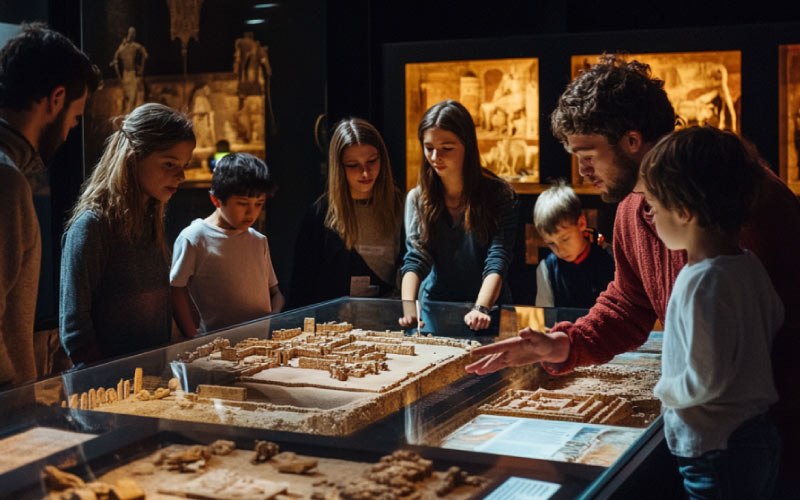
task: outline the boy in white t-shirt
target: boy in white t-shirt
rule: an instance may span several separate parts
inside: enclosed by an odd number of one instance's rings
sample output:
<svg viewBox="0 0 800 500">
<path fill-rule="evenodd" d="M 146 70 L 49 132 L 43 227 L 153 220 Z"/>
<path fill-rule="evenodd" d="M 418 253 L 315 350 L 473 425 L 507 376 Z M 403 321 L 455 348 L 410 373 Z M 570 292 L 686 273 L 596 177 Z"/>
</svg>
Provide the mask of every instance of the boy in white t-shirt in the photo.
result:
<svg viewBox="0 0 800 500">
<path fill-rule="evenodd" d="M 689 498 L 770 498 L 777 474 L 780 440 L 766 410 L 778 399 L 773 383 L 770 357 L 773 339 L 784 320 L 784 308 L 761 261 L 752 253 L 739 247 L 738 232 L 747 219 L 765 172 L 754 151 L 733 134 L 709 127 L 694 127 L 668 134 L 643 158 L 637 192 L 643 192 L 658 236 L 671 251 L 687 251 L 687 263 L 677 275 L 666 310 L 661 377 L 653 392 L 663 403 L 664 429 L 669 450 L 675 455 Z"/>
<path fill-rule="evenodd" d="M 276 187 L 264 162 L 254 156 L 244 153 L 232 153 L 218 160 L 214 169 L 210 199 L 217 209 L 205 219 L 197 219 L 181 232 L 174 244 L 172 266 L 170 276 L 174 319 L 184 336 L 193 337 L 198 333 L 192 309 L 194 304 L 200 319 L 199 332 L 208 332 L 279 312 L 285 304 L 272 264 L 267 237 L 250 227 L 258 217 L 268 197 L 274 194 Z"/>
</svg>

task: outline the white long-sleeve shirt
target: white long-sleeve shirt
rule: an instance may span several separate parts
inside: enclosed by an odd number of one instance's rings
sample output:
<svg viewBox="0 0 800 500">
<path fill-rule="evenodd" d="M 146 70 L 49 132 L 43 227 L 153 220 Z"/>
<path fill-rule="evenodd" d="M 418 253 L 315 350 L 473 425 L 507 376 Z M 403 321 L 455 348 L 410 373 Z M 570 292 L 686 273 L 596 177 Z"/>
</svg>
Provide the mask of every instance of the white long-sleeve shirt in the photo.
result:
<svg viewBox="0 0 800 500">
<path fill-rule="evenodd" d="M 695 457 L 711 450 L 727 448 L 727 441 L 732 432 L 745 421 L 766 411 L 778 399 L 773 383 L 770 357 L 772 342 L 784 319 L 784 308 L 762 264 L 754 254 L 746 250 L 740 255 L 714 257 L 684 267 L 677 276 L 666 311 L 661 377 L 653 392 L 662 401 L 665 432 L 668 445 L 673 454 L 685 457 Z"/>
</svg>

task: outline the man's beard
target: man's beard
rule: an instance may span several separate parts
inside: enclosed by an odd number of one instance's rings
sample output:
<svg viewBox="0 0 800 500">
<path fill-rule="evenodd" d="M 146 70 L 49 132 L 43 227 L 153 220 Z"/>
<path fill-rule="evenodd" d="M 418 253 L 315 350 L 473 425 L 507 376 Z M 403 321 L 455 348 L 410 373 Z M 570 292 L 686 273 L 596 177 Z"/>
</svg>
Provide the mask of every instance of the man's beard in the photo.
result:
<svg viewBox="0 0 800 500">
<path fill-rule="evenodd" d="M 616 167 L 616 176 L 606 182 L 607 192 L 601 194 L 601 198 L 604 202 L 611 203 L 621 202 L 626 196 L 632 192 L 637 182 L 639 170 L 639 163 L 619 148 L 616 144 L 614 147 L 614 163 Z"/>
<path fill-rule="evenodd" d="M 49 164 L 53 159 L 59 147 L 63 144 L 64 140 L 65 121 L 67 115 L 68 107 L 65 103 L 65 105 L 56 117 L 54 121 L 44 126 L 39 135 L 38 152 L 42 159 L 45 165 Z"/>
</svg>

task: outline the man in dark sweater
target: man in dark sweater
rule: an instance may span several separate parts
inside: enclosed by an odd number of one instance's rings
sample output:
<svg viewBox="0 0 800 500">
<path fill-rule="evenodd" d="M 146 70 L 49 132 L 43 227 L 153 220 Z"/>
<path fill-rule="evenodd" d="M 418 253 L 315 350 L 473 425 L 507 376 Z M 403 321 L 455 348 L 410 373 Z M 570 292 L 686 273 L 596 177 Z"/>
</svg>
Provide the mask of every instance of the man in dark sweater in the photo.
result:
<svg viewBox="0 0 800 500">
<path fill-rule="evenodd" d="M 100 72 L 79 49 L 64 36 L 41 25 L 26 25 L 18 35 L 9 40 L 0 52 L 0 211 L 3 215 L 0 221 L 0 388 L 36 379 L 33 340 L 33 329 L 41 256 L 41 238 L 38 221 L 34 208 L 30 181 L 52 157 L 82 113 L 88 94 L 98 88 Z"/>
<path fill-rule="evenodd" d="M 605 56 L 601 62 L 583 73 L 568 86 L 551 118 L 554 133 L 571 153 L 577 156 L 581 175 L 601 192 L 604 201 L 619 201 L 614 227 L 615 278 L 586 316 L 573 323 L 557 323 L 548 334 L 528 329 L 522 330 L 519 336 L 473 350 L 475 354 L 485 356 L 466 368 L 481 375 L 507 367 L 539 362 L 548 371 L 555 374 L 567 373 L 578 366 L 608 362 L 614 355 L 637 348 L 645 341 L 656 320 L 664 321 L 668 299 L 676 276 L 687 260 L 685 251 L 669 251 L 657 237 L 650 212 L 642 194 L 632 192 L 637 180 L 640 161 L 659 139 L 674 129 L 675 113 L 663 89 L 663 82 L 650 77 L 649 66 L 633 61 L 627 64 L 614 56 Z M 763 263 L 785 307 L 785 321 L 775 340 L 772 357 L 774 379 L 781 400 L 772 408 L 772 415 L 781 432 L 783 454 L 779 487 L 787 491 L 797 479 L 786 476 L 800 468 L 800 429 L 796 426 L 800 415 L 800 394 L 794 386 L 800 375 L 800 365 L 793 359 L 800 350 L 800 227 L 800 202 L 779 178 L 765 167 L 766 177 L 750 219 L 740 233 L 740 246 L 754 252 Z"/>
</svg>

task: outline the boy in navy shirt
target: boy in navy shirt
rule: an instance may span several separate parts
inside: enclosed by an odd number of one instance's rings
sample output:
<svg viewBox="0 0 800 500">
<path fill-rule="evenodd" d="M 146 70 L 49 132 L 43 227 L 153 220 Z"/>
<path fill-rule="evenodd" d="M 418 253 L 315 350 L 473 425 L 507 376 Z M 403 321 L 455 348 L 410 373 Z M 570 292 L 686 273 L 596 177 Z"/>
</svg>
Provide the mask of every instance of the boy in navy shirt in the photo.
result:
<svg viewBox="0 0 800 500">
<path fill-rule="evenodd" d="M 582 212 L 581 203 L 573 189 L 561 180 L 540 194 L 536 202 L 533 215 L 535 228 L 552 252 L 537 268 L 537 292 L 535 305 L 539 307 L 562 307 L 589 308 L 593 306 L 597 297 L 614 277 L 614 261 L 612 256 L 600 246 L 595 232 L 587 227 L 586 217 Z"/>
</svg>

